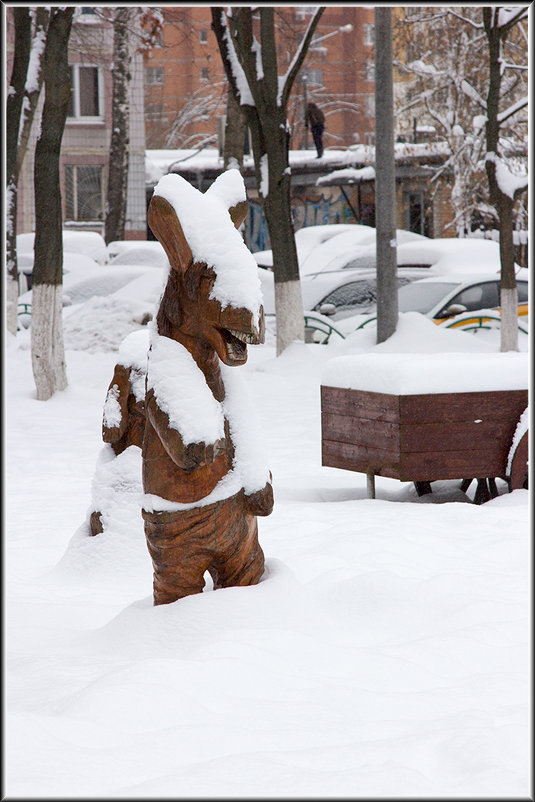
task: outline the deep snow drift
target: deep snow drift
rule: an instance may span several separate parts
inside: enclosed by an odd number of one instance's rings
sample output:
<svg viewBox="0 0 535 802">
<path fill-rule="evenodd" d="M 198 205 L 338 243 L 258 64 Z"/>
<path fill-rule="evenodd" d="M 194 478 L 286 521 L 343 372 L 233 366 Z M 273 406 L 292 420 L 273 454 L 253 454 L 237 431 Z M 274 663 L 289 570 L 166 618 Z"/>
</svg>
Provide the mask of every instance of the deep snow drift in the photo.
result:
<svg viewBox="0 0 535 802">
<path fill-rule="evenodd" d="M 152 607 L 152 570 L 136 505 L 122 507 L 106 535 L 88 538 L 86 524 L 95 465 L 102 448 L 100 433 L 103 405 L 117 355 L 108 345 L 125 328 L 94 303 L 91 314 L 80 314 L 76 350 L 66 350 L 69 387 L 46 402 L 36 401 L 26 331 L 7 339 L 5 359 L 5 576 L 6 582 L 5 791 L 8 798 L 211 797 L 528 797 L 530 792 L 530 547 L 528 491 L 509 493 L 499 480 L 500 497 L 475 507 L 454 482 L 435 482 L 433 496 L 417 497 L 412 485 L 377 477 L 375 500 L 367 499 L 365 476 L 321 466 L 319 385 L 328 358 L 353 351 L 363 353 L 452 352 L 496 351 L 497 343 L 459 332 L 438 331 L 429 320 L 404 316 L 392 340 L 376 347 L 368 330 L 336 347 L 295 344 L 276 359 L 272 341 L 252 348 L 243 372 L 263 427 L 274 482 L 274 514 L 258 523 L 268 570 L 259 586 L 211 591 L 163 607 Z"/>
</svg>

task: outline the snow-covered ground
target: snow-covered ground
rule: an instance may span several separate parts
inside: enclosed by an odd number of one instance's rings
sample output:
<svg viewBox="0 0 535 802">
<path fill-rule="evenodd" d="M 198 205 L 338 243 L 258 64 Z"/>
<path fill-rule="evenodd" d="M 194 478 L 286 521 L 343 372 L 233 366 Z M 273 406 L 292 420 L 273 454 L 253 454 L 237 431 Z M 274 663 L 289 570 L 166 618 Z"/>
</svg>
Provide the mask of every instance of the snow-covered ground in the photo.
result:
<svg viewBox="0 0 535 802">
<path fill-rule="evenodd" d="M 377 477 L 375 501 L 367 498 L 364 475 L 321 466 L 320 381 L 327 359 L 346 353 L 416 352 L 467 351 L 498 349 L 496 335 L 438 331 L 430 321 L 404 317 L 389 343 L 375 346 L 368 331 L 337 347 L 295 344 L 276 359 L 271 331 L 266 345 L 252 347 L 244 371 L 268 444 L 275 496 L 274 513 L 258 522 L 267 568 L 259 586 L 205 592 L 162 607 L 152 606 L 152 570 L 139 513 L 134 508 L 108 533 L 89 539 L 86 526 L 94 470 L 101 447 L 102 408 L 125 326 L 105 305 L 88 302 L 88 314 L 80 313 L 75 350 L 67 343 L 68 388 L 45 402 L 35 400 L 27 329 L 5 342 L 5 682 L 4 715 L 5 794 L 8 798 L 263 797 L 339 798 L 529 797 L 530 791 L 530 548 L 528 491 L 508 492 L 499 480 L 500 497 L 479 507 L 453 481 L 434 483 L 434 494 L 418 498 L 412 485 Z"/>
</svg>

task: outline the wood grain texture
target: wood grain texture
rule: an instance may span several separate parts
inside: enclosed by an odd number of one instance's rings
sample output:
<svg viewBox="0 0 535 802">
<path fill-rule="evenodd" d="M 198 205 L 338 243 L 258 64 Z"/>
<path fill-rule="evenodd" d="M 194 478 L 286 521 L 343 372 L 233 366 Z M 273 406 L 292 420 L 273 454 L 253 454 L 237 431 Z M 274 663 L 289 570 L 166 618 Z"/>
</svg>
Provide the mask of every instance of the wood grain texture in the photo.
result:
<svg viewBox="0 0 535 802">
<path fill-rule="evenodd" d="M 404 481 L 425 482 L 443 479 L 504 476 L 508 454 L 517 421 L 527 404 L 528 390 L 430 394 L 399 396 L 321 386 L 322 465 L 386 476 Z"/>
</svg>

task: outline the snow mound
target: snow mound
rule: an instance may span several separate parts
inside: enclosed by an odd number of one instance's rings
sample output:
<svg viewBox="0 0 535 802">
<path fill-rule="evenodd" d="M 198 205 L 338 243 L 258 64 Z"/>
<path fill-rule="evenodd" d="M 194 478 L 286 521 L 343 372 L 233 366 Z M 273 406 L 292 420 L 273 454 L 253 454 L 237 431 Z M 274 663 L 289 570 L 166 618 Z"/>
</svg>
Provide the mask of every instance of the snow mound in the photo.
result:
<svg viewBox="0 0 535 802">
<path fill-rule="evenodd" d="M 98 352 L 117 351 L 121 343 L 132 331 L 143 328 L 143 323 L 147 315 L 147 304 L 141 301 L 128 300 L 111 296 L 93 297 L 80 306 L 67 308 L 67 314 L 64 310 L 64 341 L 65 349 L 74 350 L 84 350 L 94 353 Z"/>
</svg>

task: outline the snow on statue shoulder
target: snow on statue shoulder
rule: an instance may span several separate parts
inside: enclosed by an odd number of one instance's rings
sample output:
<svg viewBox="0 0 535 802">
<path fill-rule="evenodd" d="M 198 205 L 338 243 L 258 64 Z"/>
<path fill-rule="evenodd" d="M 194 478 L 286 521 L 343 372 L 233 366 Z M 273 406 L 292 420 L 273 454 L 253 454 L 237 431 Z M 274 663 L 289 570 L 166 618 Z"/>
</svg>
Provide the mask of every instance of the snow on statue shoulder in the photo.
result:
<svg viewBox="0 0 535 802">
<path fill-rule="evenodd" d="M 257 515 L 269 515 L 273 505 L 270 470 L 262 463 L 256 428 L 250 420 L 252 410 L 246 399 L 246 387 L 236 380 L 235 368 L 247 362 L 247 345 L 264 341 L 264 319 L 256 263 L 237 232 L 248 210 L 243 181 L 238 170 L 229 170 L 217 179 L 206 193 L 201 193 L 178 175 L 165 175 L 156 187 L 149 209 L 149 225 L 169 256 L 170 271 L 155 319 L 151 323 L 145 406 L 146 422 L 142 449 L 145 533 L 154 568 L 154 604 L 168 603 L 203 590 L 205 570 L 214 578 L 214 588 L 258 583 L 264 569 L 264 556 L 258 541 Z"/>
</svg>

